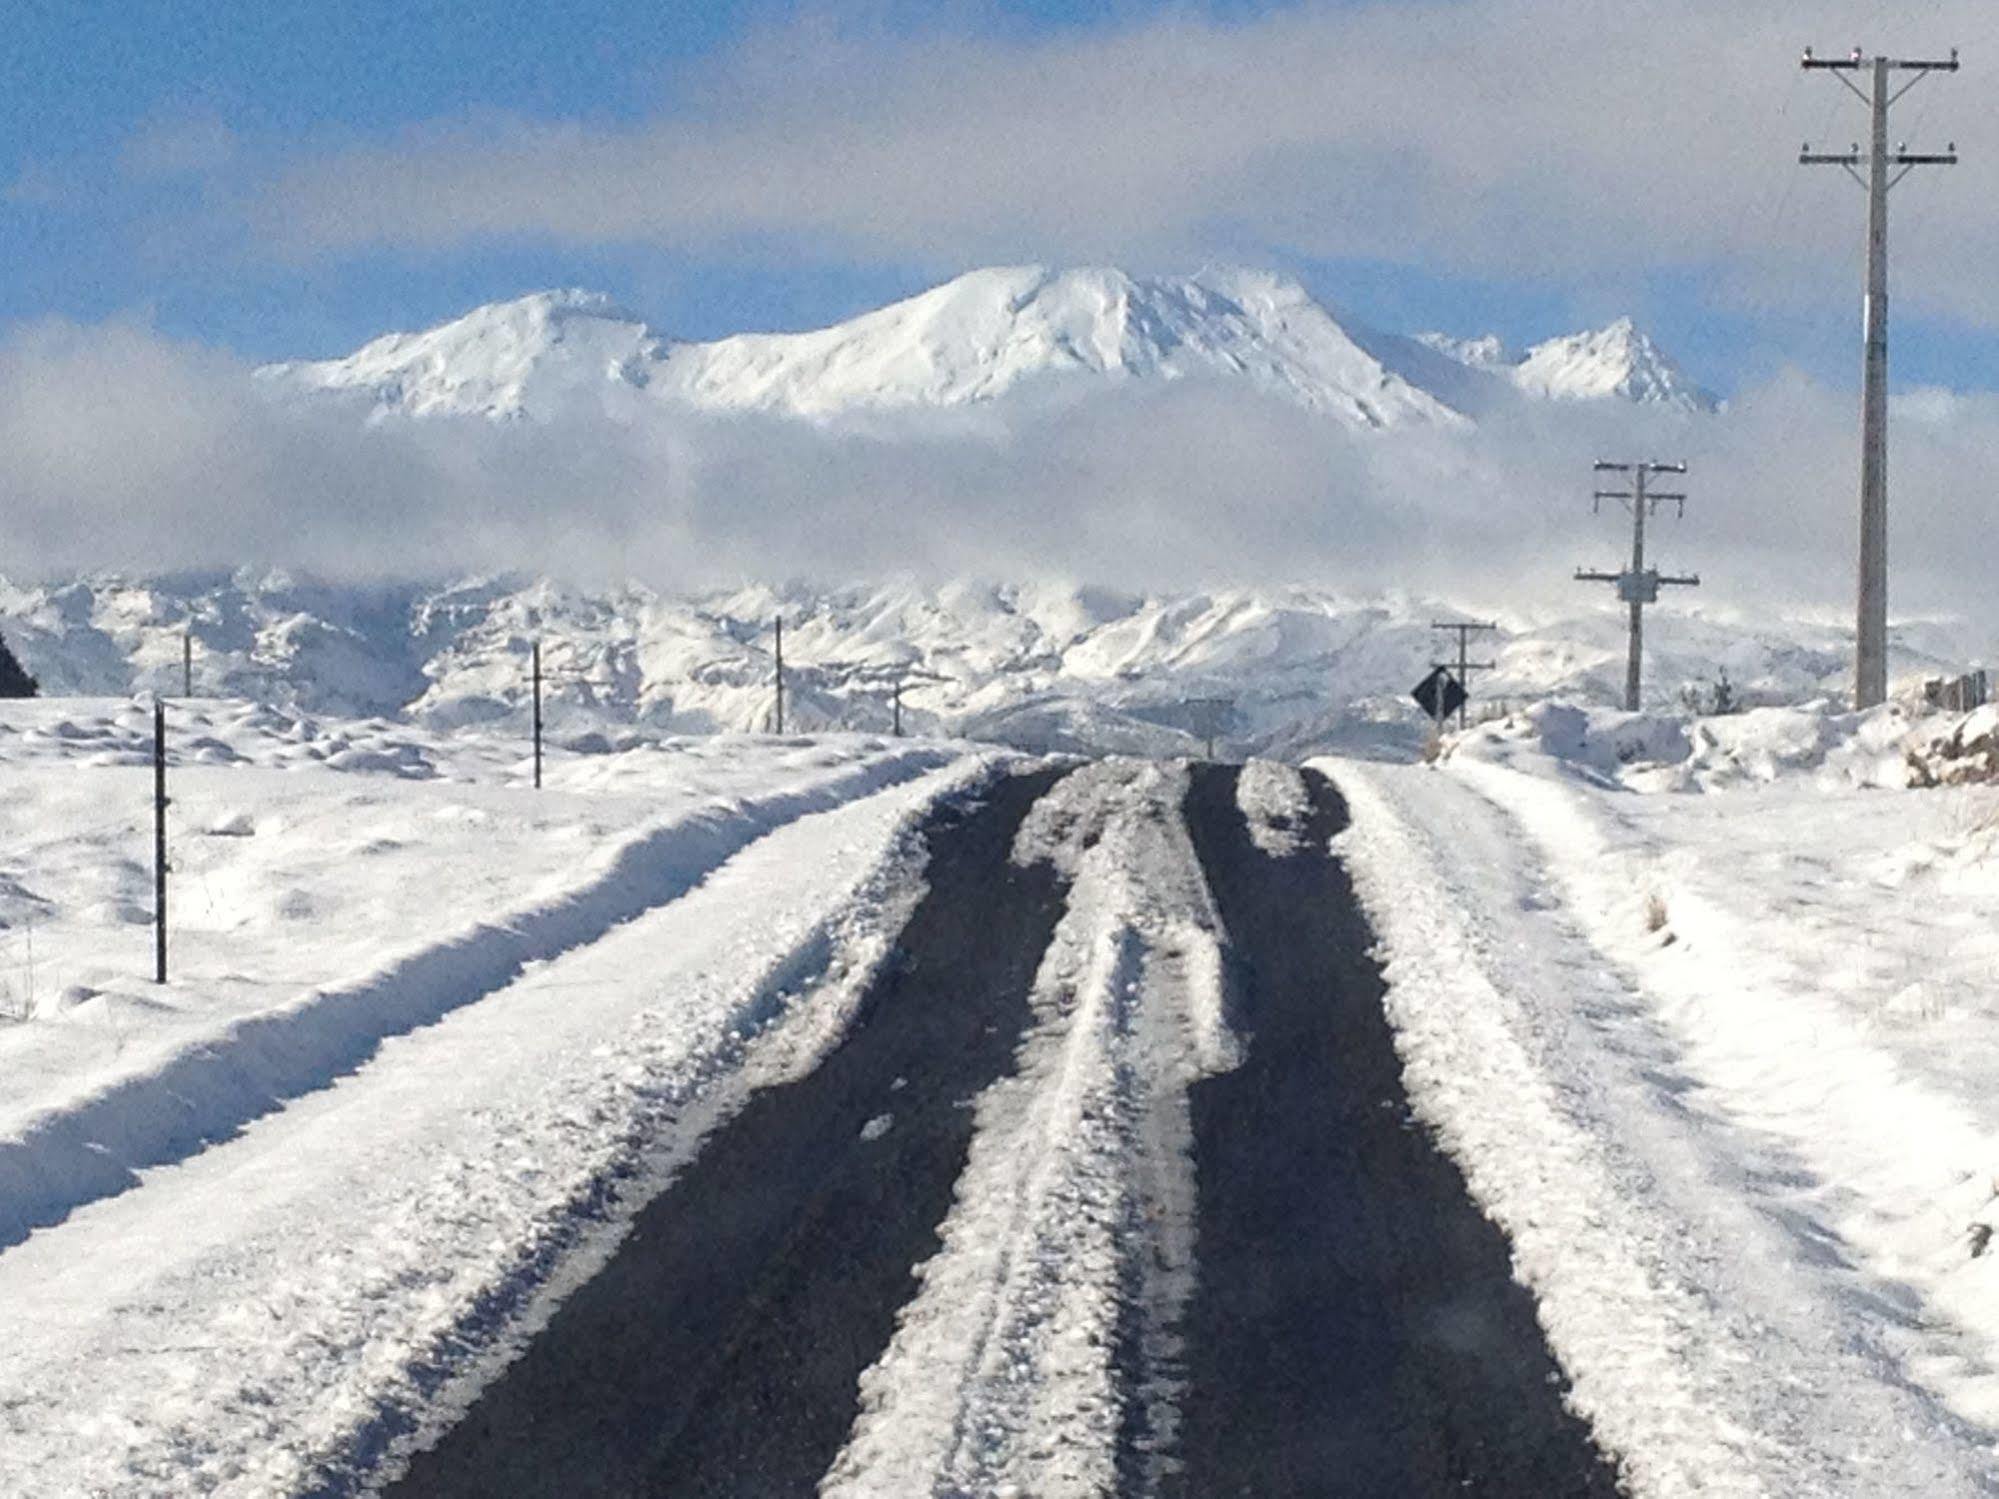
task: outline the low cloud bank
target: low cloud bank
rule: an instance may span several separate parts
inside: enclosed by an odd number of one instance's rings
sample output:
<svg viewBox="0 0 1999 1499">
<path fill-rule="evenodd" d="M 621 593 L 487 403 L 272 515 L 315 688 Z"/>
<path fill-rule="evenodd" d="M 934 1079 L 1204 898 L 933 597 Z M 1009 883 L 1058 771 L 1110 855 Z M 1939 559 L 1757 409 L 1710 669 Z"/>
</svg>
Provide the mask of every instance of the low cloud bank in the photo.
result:
<svg viewBox="0 0 1999 1499">
<path fill-rule="evenodd" d="M 1844 609 L 1851 583 L 1857 403 L 1792 373 L 1747 393 L 1720 417 L 1691 419 L 1615 405 L 1534 406 L 1475 431 L 1352 432 L 1276 399 L 1194 381 L 1076 393 L 1059 383 L 992 407 L 880 416 L 838 432 L 776 417 L 711 418 L 650 403 L 535 422 L 397 421 L 365 426 L 354 408 L 279 401 L 237 360 L 130 323 L 40 325 L 0 346 L 0 576 L 28 579 L 91 570 L 285 566 L 339 578 L 409 578 L 487 570 L 541 570 L 587 582 L 625 576 L 672 588 L 784 577 L 1067 577 L 1145 589 L 1298 582 L 1362 591 L 1388 588 L 1522 610 L 1580 602 L 1575 565 L 1616 566 L 1629 542 L 1622 512 L 1591 516 L 1594 457 L 1686 458 L 1688 517 L 1655 529 L 1657 562 L 1703 573 L 1705 602 Z M 1999 398 L 1924 392 L 1899 403 L 1893 473 L 1896 610 L 1975 609 L 1989 596 L 1984 540 L 1999 479 Z"/>
</svg>

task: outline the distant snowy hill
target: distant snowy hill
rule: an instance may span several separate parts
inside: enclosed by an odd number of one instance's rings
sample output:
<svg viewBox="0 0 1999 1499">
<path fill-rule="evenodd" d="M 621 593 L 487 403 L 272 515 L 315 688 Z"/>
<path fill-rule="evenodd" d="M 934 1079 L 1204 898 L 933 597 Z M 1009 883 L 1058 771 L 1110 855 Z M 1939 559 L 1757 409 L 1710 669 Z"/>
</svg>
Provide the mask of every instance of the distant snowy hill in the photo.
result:
<svg viewBox="0 0 1999 1499">
<path fill-rule="evenodd" d="M 677 596 L 635 587 L 588 593 L 533 579 L 480 579 L 447 584 L 343 587 L 248 571 L 239 575 L 142 579 L 100 576 L 31 587 L 0 583 L 0 631 L 51 695 L 179 691 L 182 630 L 193 631 L 196 691 L 345 715 L 405 716 L 433 727 L 525 719 L 529 644 L 540 638 L 550 678 L 551 719 L 566 738 L 767 728 L 772 703 L 771 621 L 783 613 L 791 726 L 886 729 L 893 685 L 902 682 L 910 726 L 1043 748 L 1172 753 L 1192 749 L 1208 728 L 1196 699 L 1228 699 L 1218 736 L 1235 751 L 1408 750 L 1422 730 L 1406 695 L 1432 660 L 1437 602 L 1295 588 L 1149 596 L 1056 585 L 957 584 L 765 589 Z M 1662 705 L 1723 668 L 1748 701 L 1797 701 L 1844 689 L 1849 646 L 1839 626 L 1659 611 L 1650 623 L 1649 695 Z M 1498 671 L 1478 679 L 1480 701 L 1521 703 L 1560 693 L 1608 704 L 1622 693 L 1624 624 L 1609 606 L 1555 621 L 1512 620 L 1497 641 Z M 1899 677 L 1962 668 L 1975 648 L 1954 629 L 1897 627 L 1894 666 Z"/>
<path fill-rule="evenodd" d="M 1621 318 L 1604 329 L 1549 339 L 1520 355 L 1512 354 L 1495 335 L 1462 340 L 1436 333 L 1419 334 L 1416 341 L 1474 371 L 1500 378 L 1528 397 L 1555 400 L 1591 400 L 1612 398 L 1692 412 L 1712 412 L 1720 408 L 1717 398 L 1694 382 L 1629 318 Z"/>
<path fill-rule="evenodd" d="M 278 389 L 364 396 L 379 411 L 411 415 L 464 414 L 501 418 L 550 413 L 580 394 L 595 399 L 608 381 L 643 387 L 660 358 L 662 346 L 641 321 L 600 294 L 566 289 L 483 307 L 437 328 L 417 333 L 393 333 L 375 340 L 344 360 L 269 365 L 257 373 Z"/>
<path fill-rule="evenodd" d="M 267 366 L 259 376 L 280 392 L 346 396 L 379 416 L 453 414 L 505 419 L 551 415 L 577 401 L 615 401 L 628 413 L 653 400 L 711 411 L 769 411 L 824 420 L 855 412 L 964 405 L 1027 388 L 1084 389 L 1080 382 L 1201 377 L 1247 383 L 1364 430 L 1462 422 L 1481 416 L 1506 395 L 1565 399 L 1616 398 L 1701 411 L 1714 403 L 1628 322 L 1550 342 L 1513 362 L 1496 340 L 1410 339 L 1344 323 L 1289 277 L 1243 269 L 1213 269 L 1185 278 L 1133 277 L 1118 270 L 1017 267 L 973 271 L 927 292 L 828 328 L 796 334 L 744 334 L 707 343 L 672 342 L 603 296 L 581 291 L 547 292 L 484 307 L 430 331 L 385 335 L 344 359 Z"/>
<path fill-rule="evenodd" d="M 1510 372 L 1515 383 L 1528 394 L 1557 399 L 1587 399 L 1616 397 L 1644 404 L 1667 405 L 1689 410 L 1712 411 L 1718 406 L 1714 397 L 1687 378 L 1629 318 L 1622 318 L 1602 330 L 1553 339 L 1533 347 Z"/>
</svg>

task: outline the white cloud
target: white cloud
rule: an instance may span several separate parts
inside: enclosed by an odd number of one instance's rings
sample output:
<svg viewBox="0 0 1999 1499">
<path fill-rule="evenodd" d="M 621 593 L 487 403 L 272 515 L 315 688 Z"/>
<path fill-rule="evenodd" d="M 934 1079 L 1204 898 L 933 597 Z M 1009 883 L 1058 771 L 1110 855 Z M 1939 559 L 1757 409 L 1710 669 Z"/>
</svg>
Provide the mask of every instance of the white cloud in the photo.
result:
<svg viewBox="0 0 1999 1499">
<path fill-rule="evenodd" d="M 1510 278 L 1697 266 L 1738 297 L 1816 304 L 1851 281 L 1861 205 L 1843 178 L 1794 164 L 1804 137 L 1844 142 L 1863 129 L 1858 104 L 1831 78 L 1798 72 L 1803 44 L 1837 52 L 1850 40 L 1928 55 L 1989 32 L 1983 0 L 1940 0 L 1892 14 L 1872 0 L 1742 6 L 1732 0 L 1645 0 L 1581 7 L 1572 0 L 1379 0 L 1374 5 L 1303 6 L 1236 23 L 1181 17 L 1029 39 L 964 32 L 856 33 L 809 21 L 766 32 L 717 61 L 653 119 L 626 128 L 498 117 L 437 121 L 394 138 L 299 156 L 260 193 L 253 220 L 269 242 L 301 254 L 395 247 L 439 250 L 489 238 L 531 234 L 577 244 L 654 243 L 708 253 L 768 235 L 802 250 L 943 266 L 1028 259 L 1180 263 L 1257 246 L 1318 256 L 1360 256 Z M 1963 76 L 1927 82 L 1897 113 L 1898 129 L 1961 142 L 1967 164 L 1901 189 L 1897 207 L 1937 195 L 1918 242 L 1924 273 L 1907 287 L 1911 302 L 1999 324 L 1999 145 L 1983 107 L 1975 45 Z"/>
<path fill-rule="evenodd" d="M 422 576 L 478 569 L 545 569 L 587 581 L 629 575 L 668 585 L 786 576 L 1062 576 L 1138 587 L 1293 581 L 1457 596 L 1498 606 L 1575 600 L 1574 565 L 1617 563 L 1627 535 L 1616 518 L 1588 513 L 1594 456 L 1686 457 L 1693 466 L 1688 519 L 1660 527 L 1655 554 L 1664 565 L 1702 571 L 1712 602 L 1843 604 L 1851 578 L 1854 403 L 1793 374 L 1744 394 L 1722 418 L 1692 421 L 1615 405 L 1548 405 L 1515 426 L 1360 435 L 1278 400 L 1191 382 L 882 419 L 867 434 L 829 432 L 779 418 L 720 419 L 665 414 L 621 425 L 579 415 L 545 424 L 432 421 L 359 426 L 352 410 L 274 403 L 235 360 L 128 323 L 40 326 L 0 346 L 0 569 L 15 577 L 106 567 L 152 570 L 265 563 L 346 576 Z M 1894 497 L 1895 607 L 1911 611 L 1984 602 L 1983 518 L 1964 497 L 1999 492 L 1999 397 L 1899 410 Z"/>
</svg>

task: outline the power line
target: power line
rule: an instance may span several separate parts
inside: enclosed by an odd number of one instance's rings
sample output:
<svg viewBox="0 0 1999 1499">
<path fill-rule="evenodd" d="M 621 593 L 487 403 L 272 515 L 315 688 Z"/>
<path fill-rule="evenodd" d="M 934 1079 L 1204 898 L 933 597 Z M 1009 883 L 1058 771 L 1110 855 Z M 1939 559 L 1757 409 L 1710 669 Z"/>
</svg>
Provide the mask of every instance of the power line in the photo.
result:
<svg viewBox="0 0 1999 1499">
<path fill-rule="evenodd" d="M 1857 143 L 1847 152 L 1814 152 L 1808 141 L 1800 153 L 1800 164 L 1841 166 L 1867 193 L 1869 205 L 1864 327 L 1860 533 L 1856 613 L 1855 708 L 1864 709 L 1883 702 L 1887 694 L 1887 413 L 1888 295 L 1887 247 L 1888 195 L 1915 167 L 1958 163 L 1954 141 L 1943 153 L 1911 152 L 1904 143 L 1889 149 L 1888 120 L 1890 107 L 1932 72 L 1957 72 L 1959 64 L 1956 48 L 1945 61 L 1868 57 L 1856 46 L 1846 59 L 1820 59 L 1808 47 L 1801 62 L 1806 71 L 1828 71 L 1870 110 L 1870 142 L 1865 152 Z M 1865 91 L 1846 75 L 1865 72 L 1871 85 Z M 1896 86 L 1892 74 L 1911 75 Z"/>
</svg>

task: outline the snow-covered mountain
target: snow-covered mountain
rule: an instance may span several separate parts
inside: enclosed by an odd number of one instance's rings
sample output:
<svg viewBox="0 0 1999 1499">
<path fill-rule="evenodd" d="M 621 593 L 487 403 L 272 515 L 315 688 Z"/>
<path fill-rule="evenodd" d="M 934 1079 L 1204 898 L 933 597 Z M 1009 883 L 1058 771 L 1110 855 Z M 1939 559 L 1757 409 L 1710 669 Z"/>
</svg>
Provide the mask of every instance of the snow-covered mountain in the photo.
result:
<svg viewBox="0 0 1999 1499">
<path fill-rule="evenodd" d="M 434 728 L 525 718 L 530 642 L 543 641 L 552 720 L 568 739 L 766 728 L 772 706 L 772 621 L 783 614 L 790 726 L 886 729 L 898 681 L 910 726 L 1044 748 L 1173 753 L 1189 750 L 1210 728 L 1202 700 L 1228 700 L 1213 727 L 1229 747 L 1298 754 L 1316 748 L 1408 750 L 1422 730 L 1406 692 L 1429 668 L 1441 604 L 1391 595 L 1363 598 L 1303 587 L 1154 596 L 1054 584 L 757 588 L 674 596 L 635 586 L 588 593 L 533 579 L 484 579 L 445 584 L 343 587 L 248 571 L 233 576 L 134 578 L 103 576 L 29 587 L 0 584 L 0 631 L 51 695 L 180 691 L 183 630 L 193 633 L 195 691 L 341 715 L 405 716 Z M 1648 693 L 1662 705 L 1723 669 L 1746 701 L 1797 701 L 1844 690 L 1850 646 L 1839 625 L 1661 611 L 1649 624 Z M 1617 610 L 1609 606 L 1557 620 L 1512 620 L 1497 640 L 1498 671 L 1478 678 L 1480 701 L 1520 703 L 1562 694 L 1610 704 L 1622 694 L 1624 636 Z M 1894 666 L 1899 677 L 1961 669 L 1975 644 L 1943 627 L 1897 627 Z"/>
<path fill-rule="evenodd" d="M 1518 360 L 1497 335 L 1486 335 L 1475 338 L 1459 338 L 1437 332 L 1425 332 L 1415 336 L 1417 342 L 1470 368 L 1481 370 L 1496 370 L 1516 364 Z"/>
<path fill-rule="evenodd" d="M 1552 339 L 1533 347 L 1510 372 L 1515 383 L 1528 394 L 1566 400 L 1618 397 L 1638 403 L 1671 406 L 1688 410 L 1713 411 L 1718 404 L 1714 396 L 1691 381 L 1629 318 L 1622 318 L 1601 330 Z"/>
<path fill-rule="evenodd" d="M 854 412 L 963 405 L 1026 389 L 1085 390 L 1101 382 L 1199 377 L 1248 383 L 1361 429 L 1460 423 L 1484 414 L 1503 396 L 1611 398 L 1701 410 L 1714 404 L 1626 320 L 1600 331 L 1552 341 L 1513 361 L 1495 340 L 1408 339 L 1344 323 L 1292 279 L 1259 270 L 1211 269 L 1190 277 L 1133 277 L 1115 269 L 1017 267 L 976 270 L 919 295 L 819 331 L 742 335 L 703 344 L 666 339 L 604 296 L 578 291 L 547 292 L 488 306 L 426 332 L 390 334 L 339 360 L 271 365 L 258 373 L 274 390 L 355 398 L 377 416 L 451 414 L 504 418 L 548 416 L 578 401 L 612 401 L 629 414 L 652 400 L 712 411 L 768 411 L 825 420 Z"/>
<path fill-rule="evenodd" d="M 608 383 L 645 387 L 665 348 L 642 321 L 599 293 L 562 289 L 486 306 L 426 332 L 387 334 L 342 360 L 266 365 L 257 374 L 277 389 L 363 396 L 379 411 L 412 415 L 473 415 L 500 418 L 549 413 L 579 396 L 595 399 Z"/>
<path fill-rule="evenodd" d="M 1438 333 L 1418 334 L 1416 341 L 1472 370 L 1499 378 L 1529 397 L 1553 400 L 1593 400 L 1614 398 L 1690 412 L 1713 412 L 1720 406 L 1717 398 L 1694 382 L 1627 316 L 1602 329 L 1554 338 L 1536 345 L 1523 354 L 1514 354 L 1494 335 L 1462 340 Z"/>
</svg>

